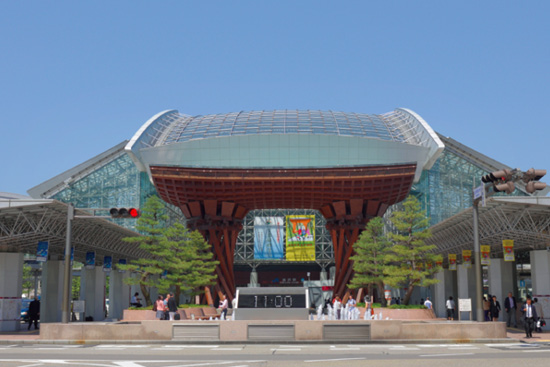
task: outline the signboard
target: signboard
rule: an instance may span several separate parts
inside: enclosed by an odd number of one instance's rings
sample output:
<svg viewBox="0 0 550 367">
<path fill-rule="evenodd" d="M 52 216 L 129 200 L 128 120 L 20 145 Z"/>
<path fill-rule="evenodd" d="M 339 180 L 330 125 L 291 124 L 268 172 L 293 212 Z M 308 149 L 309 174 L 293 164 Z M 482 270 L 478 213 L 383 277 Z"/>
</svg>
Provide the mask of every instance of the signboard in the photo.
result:
<svg viewBox="0 0 550 367">
<path fill-rule="evenodd" d="M 470 312 L 472 311 L 471 300 L 472 299 L 459 299 L 459 311 L 462 312 Z"/>
<path fill-rule="evenodd" d="M 48 256 L 48 252 L 49 242 L 47 241 L 42 241 L 38 242 L 37 252 L 37 256 L 36 260 L 40 262 L 44 262 L 47 261 Z"/>
<path fill-rule="evenodd" d="M 486 245 L 482 245 L 481 247 L 480 245 L 481 255 L 481 265 L 490 265 L 490 246 Z"/>
<path fill-rule="evenodd" d="M 286 217 L 286 261 L 315 261 L 315 215 L 290 215 Z"/>
<path fill-rule="evenodd" d="M 104 256 L 103 267 L 103 271 L 106 272 L 110 272 L 112 268 L 112 257 L 110 256 Z"/>
<path fill-rule="evenodd" d="M 471 257 L 471 250 L 463 250 L 462 253 L 463 264 L 465 268 L 471 268 L 472 264 Z"/>
<path fill-rule="evenodd" d="M 95 267 L 95 252 L 91 251 L 86 253 L 86 257 L 85 268 L 88 269 L 94 269 Z"/>
<path fill-rule="evenodd" d="M 502 241 L 504 253 L 504 261 L 515 261 L 514 250 L 513 251 L 514 245 L 514 240 L 504 240 Z"/>
<path fill-rule="evenodd" d="M 278 259 L 282 260 L 284 257 L 284 217 L 254 217 L 254 259 Z"/>
<path fill-rule="evenodd" d="M 72 302 L 72 311 L 75 313 L 84 313 L 85 311 L 85 300 L 75 300 L 73 301 Z"/>
<path fill-rule="evenodd" d="M 127 264 L 127 260 L 125 259 L 119 259 L 118 264 L 121 265 L 125 265 Z M 120 266 L 118 269 L 119 274 L 120 273 L 124 273 L 125 271 L 126 270 L 120 269 Z"/>
<path fill-rule="evenodd" d="M 455 254 L 450 254 L 448 255 L 449 265 L 449 270 L 456 270 L 456 263 L 457 255 Z"/>
</svg>

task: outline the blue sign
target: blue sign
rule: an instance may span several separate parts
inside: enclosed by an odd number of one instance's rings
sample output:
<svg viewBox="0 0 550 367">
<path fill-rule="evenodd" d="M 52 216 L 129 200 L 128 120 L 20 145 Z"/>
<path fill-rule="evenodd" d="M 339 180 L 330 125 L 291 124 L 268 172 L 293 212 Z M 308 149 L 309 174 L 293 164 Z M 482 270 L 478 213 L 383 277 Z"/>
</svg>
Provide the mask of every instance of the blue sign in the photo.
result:
<svg viewBox="0 0 550 367">
<path fill-rule="evenodd" d="M 525 288 L 525 280 L 520 280 L 519 285 L 521 288 Z"/>
<path fill-rule="evenodd" d="M 121 265 L 125 265 L 127 264 L 127 260 L 125 259 L 119 259 L 118 264 Z M 120 273 L 124 273 L 126 271 L 119 268 L 118 270 Z"/>
<path fill-rule="evenodd" d="M 85 267 L 88 269 L 94 269 L 95 267 L 95 252 L 91 251 L 93 252 L 87 252 L 86 254 L 86 258 Z"/>
<path fill-rule="evenodd" d="M 112 268 L 112 257 L 110 256 L 104 256 L 103 267 L 103 271 L 108 272 L 110 272 Z"/>
<path fill-rule="evenodd" d="M 37 256 L 36 260 L 40 262 L 44 262 L 47 261 L 48 256 L 48 252 L 49 242 L 47 241 L 39 241 L 38 244 L 37 252 Z"/>
</svg>

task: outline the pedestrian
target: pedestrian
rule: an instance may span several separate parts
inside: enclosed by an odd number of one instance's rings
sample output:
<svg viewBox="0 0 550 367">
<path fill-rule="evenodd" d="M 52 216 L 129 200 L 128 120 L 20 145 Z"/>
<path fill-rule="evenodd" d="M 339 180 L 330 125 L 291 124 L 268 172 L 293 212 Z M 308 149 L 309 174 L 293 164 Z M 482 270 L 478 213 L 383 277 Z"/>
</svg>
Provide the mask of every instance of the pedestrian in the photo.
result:
<svg viewBox="0 0 550 367">
<path fill-rule="evenodd" d="M 542 305 L 539 303 L 537 297 L 533 298 L 533 304 L 536 310 L 536 311 L 538 318 L 535 323 L 535 330 L 540 333 L 542 333 L 542 326 L 539 322 L 544 319 L 544 315 Z"/>
<path fill-rule="evenodd" d="M 356 301 L 351 294 L 348 300 L 347 305 L 349 308 L 348 318 L 351 320 L 352 318 L 353 320 L 353 314 L 356 308 Z"/>
<path fill-rule="evenodd" d="M 368 320 L 372 319 L 372 315 L 373 313 L 371 300 L 369 295 L 368 295 L 364 297 L 365 305 L 365 312 L 364 319 Z"/>
<path fill-rule="evenodd" d="M 496 295 L 494 295 L 493 294 L 492 299 L 490 306 L 490 312 L 492 320 L 493 321 L 498 321 L 499 315 L 500 310 L 501 312 L 501 307 L 497 299 Z"/>
<path fill-rule="evenodd" d="M 335 311 L 335 316 L 336 320 L 340 320 L 341 318 L 341 307 L 342 305 L 341 300 L 339 296 L 336 296 L 333 301 L 333 307 Z"/>
<path fill-rule="evenodd" d="M 433 306 L 432 307 L 432 302 L 431 302 L 429 297 L 426 297 L 426 302 L 425 300 L 424 305 L 426 308 L 431 310 Z"/>
<path fill-rule="evenodd" d="M 226 320 L 227 316 L 228 306 L 228 300 L 225 294 L 222 294 L 220 301 L 219 306 L 221 309 L 221 316 L 220 314 L 221 320 Z"/>
<path fill-rule="evenodd" d="M 39 329 L 38 325 L 38 321 L 40 316 L 40 302 L 36 296 L 32 299 L 34 300 L 30 302 L 29 306 L 28 315 L 29 321 L 28 330 L 30 330 L 32 324 L 34 321 L 34 324 L 35 330 Z"/>
<path fill-rule="evenodd" d="M 142 307 L 141 300 L 137 291 L 132 298 L 130 304 L 134 307 L 138 307 L 138 308 Z"/>
<path fill-rule="evenodd" d="M 490 302 L 487 297 L 488 296 L 484 296 L 483 303 L 483 308 L 485 321 L 490 321 Z"/>
<path fill-rule="evenodd" d="M 538 317 L 536 309 L 532 303 L 531 297 L 527 296 L 526 304 L 524 306 L 522 311 L 524 315 L 525 321 L 525 326 L 526 338 L 531 338 L 532 336 L 532 332 L 534 328 L 535 320 L 539 319 L 538 318 Z"/>
<path fill-rule="evenodd" d="M 455 308 L 455 303 L 452 296 L 449 296 L 448 300 L 446 301 L 447 319 L 450 320 L 454 320 Z"/>
<path fill-rule="evenodd" d="M 509 291 L 508 296 L 505 300 L 504 305 L 507 317 L 507 327 L 511 327 L 512 323 L 514 326 L 514 328 L 517 328 L 517 322 L 516 318 L 517 304 L 516 299 L 513 295 L 511 291 L 510 293 Z"/>
<path fill-rule="evenodd" d="M 155 302 L 154 309 L 156 312 L 156 318 L 159 320 L 164 320 L 165 318 L 165 313 L 166 309 L 162 295 L 159 295 L 156 301 Z"/>
<path fill-rule="evenodd" d="M 169 317 L 170 321 L 174 321 L 176 312 L 177 312 L 177 305 L 176 300 L 173 293 L 171 293 L 170 292 L 169 297 L 167 304 L 169 313 Z"/>
</svg>

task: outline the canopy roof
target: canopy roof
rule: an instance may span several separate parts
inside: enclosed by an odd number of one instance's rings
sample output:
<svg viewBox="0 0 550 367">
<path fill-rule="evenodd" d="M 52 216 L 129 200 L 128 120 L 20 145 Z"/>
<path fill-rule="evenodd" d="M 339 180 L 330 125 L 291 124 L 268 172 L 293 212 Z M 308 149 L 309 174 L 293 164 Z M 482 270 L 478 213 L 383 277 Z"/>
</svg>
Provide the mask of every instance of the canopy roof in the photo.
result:
<svg viewBox="0 0 550 367">
<path fill-rule="evenodd" d="M 64 255 L 66 237 L 68 204 L 50 199 L 8 200 L 0 199 L 0 250 L 28 253 L 36 253 L 38 241 L 49 241 L 49 253 L 55 255 Z M 76 261 L 84 262 L 88 251 L 96 251 L 96 264 L 100 265 L 103 261 L 103 256 L 111 256 L 115 259 L 133 259 L 150 256 L 135 244 L 130 244 L 122 241 L 124 237 L 139 236 L 139 234 L 102 218 L 93 216 L 87 211 L 76 209 L 72 229 L 72 243 L 75 248 L 74 257 Z"/>
</svg>

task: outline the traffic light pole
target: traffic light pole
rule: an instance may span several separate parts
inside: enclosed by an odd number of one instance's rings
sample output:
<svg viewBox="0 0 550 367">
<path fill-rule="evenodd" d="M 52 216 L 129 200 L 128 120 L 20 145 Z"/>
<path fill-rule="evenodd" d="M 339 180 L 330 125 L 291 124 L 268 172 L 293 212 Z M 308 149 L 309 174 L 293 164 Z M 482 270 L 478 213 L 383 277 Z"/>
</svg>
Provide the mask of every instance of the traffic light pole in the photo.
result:
<svg viewBox="0 0 550 367">
<path fill-rule="evenodd" d="M 62 303 L 62 323 L 69 323 L 70 317 L 70 309 L 71 277 L 71 248 L 72 226 L 72 222 L 74 218 L 74 206 L 70 203 L 68 204 L 67 219 L 67 223 L 66 240 L 64 262 L 63 294 Z"/>
<path fill-rule="evenodd" d="M 474 247 L 475 276 L 475 281 L 476 285 L 475 289 L 476 301 L 476 320 L 479 322 L 485 321 L 484 319 L 483 302 L 483 293 L 481 257 L 480 245 L 479 240 L 479 200 L 474 200 L 473 205 L 473 225 Z"/>
</svg>

